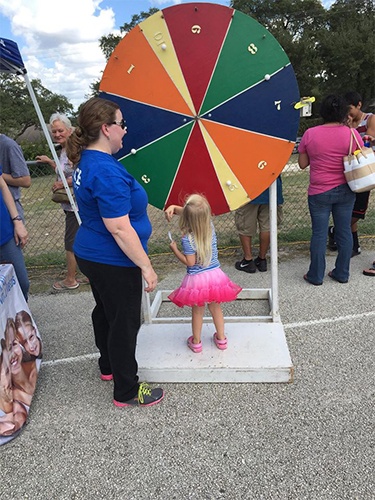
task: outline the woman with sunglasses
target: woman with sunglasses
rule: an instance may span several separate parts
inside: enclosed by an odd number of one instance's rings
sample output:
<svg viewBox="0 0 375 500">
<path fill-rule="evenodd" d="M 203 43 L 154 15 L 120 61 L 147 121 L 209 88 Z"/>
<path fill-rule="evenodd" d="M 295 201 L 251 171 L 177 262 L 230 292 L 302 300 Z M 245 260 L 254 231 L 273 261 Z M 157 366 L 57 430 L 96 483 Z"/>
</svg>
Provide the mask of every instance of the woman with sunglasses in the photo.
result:
<svg viewBox="0 0 375 500">
<path fill-rule="evenodd" d="M 119 407 L 139 405 L 150 406 L 160 402 L 164 395 L 162 388 L 151 389 L 147 384 L 138 382 L 138 367 L 135 355 L 137 334 L 141 324 L 141 302 L 144 283 L 146 292 L 152 292 L 157 284 L 157 277 L 147 254 L 147 245 L 152 229 L 147 213 L 147 194 L 141 185 L 112 156 L 122 148 L 126 127 L 119 106 L 111 101 L 93 97 L 81 106 L 76 129 L 67 141 L 67 154 L 74 167 L 73 184 L 82 222 L 77 233 L 74 245 L 74 251 L 80 270 L 89 278 L 96 305 L 92 313 L 93 326 L 96 344 L 100 352 L 99 362 L 100 378 L 105 381 L 114 380 L 114 404 Z"/>
</svg>

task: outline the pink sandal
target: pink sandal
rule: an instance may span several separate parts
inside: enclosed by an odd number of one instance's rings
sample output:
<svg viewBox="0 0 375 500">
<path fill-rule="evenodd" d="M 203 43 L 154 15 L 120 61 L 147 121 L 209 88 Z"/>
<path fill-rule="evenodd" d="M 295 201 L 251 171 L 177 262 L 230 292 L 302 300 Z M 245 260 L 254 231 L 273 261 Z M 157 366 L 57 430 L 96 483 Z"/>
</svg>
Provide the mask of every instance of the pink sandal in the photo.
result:
<svg viewBox="0 0 375 500">
<path fill-rule="evenodd" d="M 187 344 L 190 349 L 195 353 L 200 353 L 202 350 L 202 343 L 193 343 L 193 336 L 190 336 L 187 340 Z"/>
<path fill-rule="evenodd" d="M 213 339 L 215 344 L 218 349 L 223 350 L 227 349 L 227 338 L 226 338 L 222 340 L 217 338 L 217 333 L 215 332 L 214 336 L 213 334 Z"/>
</svg>

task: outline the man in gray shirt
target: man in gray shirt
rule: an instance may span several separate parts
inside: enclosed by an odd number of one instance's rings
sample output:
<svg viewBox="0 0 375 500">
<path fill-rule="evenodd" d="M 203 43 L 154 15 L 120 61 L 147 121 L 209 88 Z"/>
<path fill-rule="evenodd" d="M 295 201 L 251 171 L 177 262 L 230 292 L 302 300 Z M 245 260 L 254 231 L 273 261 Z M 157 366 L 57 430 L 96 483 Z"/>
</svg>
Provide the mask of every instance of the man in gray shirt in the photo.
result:
<svg viewBox="0 0 375 500">
<path fill-rule="evenodd" d="M 31 184 L 31 180 L 30 173 L 28 168 L 20 146 L 15 141 L 4 134 L 0 134 L 0 164 L 2 167 L 3 173 L 3 177 L 9 188 L 13 197 L 19 214 L 24 221 L 24 212 L 20 201 L 21 195 L 21 188 L 29 188 Z"/>
</svg>

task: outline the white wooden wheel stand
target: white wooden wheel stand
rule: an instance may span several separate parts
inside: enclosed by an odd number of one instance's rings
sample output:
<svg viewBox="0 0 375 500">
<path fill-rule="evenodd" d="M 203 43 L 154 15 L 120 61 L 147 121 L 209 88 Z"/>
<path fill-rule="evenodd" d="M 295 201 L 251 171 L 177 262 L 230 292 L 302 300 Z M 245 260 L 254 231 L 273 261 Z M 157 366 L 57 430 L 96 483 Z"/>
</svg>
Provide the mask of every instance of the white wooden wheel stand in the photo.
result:
<svg viewBox="0 0 375 500">
<path fill-rule="evenodd" d="M 141 378 L 150 382 L 206 382 L 225 382 L 229 383 L 248 382 L 266 383 L 277 382 L 291 382 L 293 378 L 293 367 L 279 313 L 278 289 L 277 236 L 277 190 L 275 181 L 270 188 L 270 230 L 271 235 L 270 250 L 271 289 L 243 289 L 237 300 L 268 300 L 270 313 L 264 316 L 225 316 L 226 330 L 228 337 L 228 348 L 224 351 L 217 350 L 212 338 L 214 330 L 211 317 L 204 317 L 202 332 L 203 351 L 195 355 L 187 346 L 186 341 L 191 334 L 191 317 L 158 317 L 162 304 L 169 301 L 167 297 L 172 290 L 162 290 L 157 292 L 151 305 L 148 293 L 144 293 L 143 302 L 144 322 L 138 335 L 137 356 Z"/>
</svg>

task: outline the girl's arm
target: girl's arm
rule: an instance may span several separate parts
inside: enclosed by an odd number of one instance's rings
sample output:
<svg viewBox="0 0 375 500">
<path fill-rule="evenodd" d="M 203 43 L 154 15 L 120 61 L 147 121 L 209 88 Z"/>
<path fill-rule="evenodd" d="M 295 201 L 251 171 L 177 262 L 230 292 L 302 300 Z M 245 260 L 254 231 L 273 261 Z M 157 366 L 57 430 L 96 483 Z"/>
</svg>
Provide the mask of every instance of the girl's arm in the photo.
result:
<svg viewBox="0 0 375 500">
<path fill-rule="evenodd" d="M 183 207 L 175 205 L 171 205 L 165 209 L 165 216 L 168 221 L 169 221 L 172 219 L 173 215 L 181 215 L 183 208 Z"/>
<path fill-rule="evenodd" d="M 196 263 L 196 254 L 192 254 L 186 255 L 184 254 L 178 249 L 176 241 L 172 241 L 169 246 L 175 255 L 180 261 L 182 263 L 186 266 L 190 267 L 195 265 Z"/>
</svg>

